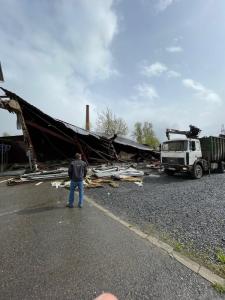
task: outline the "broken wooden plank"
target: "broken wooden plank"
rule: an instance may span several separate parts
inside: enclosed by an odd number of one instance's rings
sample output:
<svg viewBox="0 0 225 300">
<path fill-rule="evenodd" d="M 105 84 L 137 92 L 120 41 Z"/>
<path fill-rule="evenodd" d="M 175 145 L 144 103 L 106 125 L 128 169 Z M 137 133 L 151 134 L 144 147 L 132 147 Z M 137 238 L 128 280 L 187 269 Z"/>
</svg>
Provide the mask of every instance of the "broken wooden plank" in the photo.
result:
<svg viewBox="0 0 225 300">
<path fill-rule="evenodd" d="M 109 183 L 110 186 L 114 188 L 118 188 L 119 186 L 119 184 L 115 182 L 113 182 L 113 181 Z"/>
</svg>

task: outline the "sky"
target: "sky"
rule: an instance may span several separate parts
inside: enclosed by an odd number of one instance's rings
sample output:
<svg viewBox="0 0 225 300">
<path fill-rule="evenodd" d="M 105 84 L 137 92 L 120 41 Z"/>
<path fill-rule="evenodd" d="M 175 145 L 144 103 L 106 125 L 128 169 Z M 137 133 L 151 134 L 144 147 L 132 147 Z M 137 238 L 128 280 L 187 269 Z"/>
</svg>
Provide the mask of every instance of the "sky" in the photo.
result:
<svg viewBox="0 0 225 300">
<path fill-rule="evenodd" d="M 92 129 L 95 130 L 97 115 L 108 107 L 119 117 L 123 118 L 129 126 L 129 134 L 131 136 L 135 122 L 151 122 L 160 141 L 165 140 L 165 128 L 173 128 L 186 130 L 191 123 L 202 129 L 202 135 L 218 135 L 225 120 L 225 58 L 225 0 L 219 0 L 60 0 L 42 0 L 38 1 L 22 0 L 0 0 L 0 58 L 5 79 L 0 85 L 17 94 L 49 115 L 81 127 L 85 125 L 85 105 L 89 103 Z M 16 116 L 0 109 L 0 133 L 21 134 L 16 128 Z"/>
</svg>

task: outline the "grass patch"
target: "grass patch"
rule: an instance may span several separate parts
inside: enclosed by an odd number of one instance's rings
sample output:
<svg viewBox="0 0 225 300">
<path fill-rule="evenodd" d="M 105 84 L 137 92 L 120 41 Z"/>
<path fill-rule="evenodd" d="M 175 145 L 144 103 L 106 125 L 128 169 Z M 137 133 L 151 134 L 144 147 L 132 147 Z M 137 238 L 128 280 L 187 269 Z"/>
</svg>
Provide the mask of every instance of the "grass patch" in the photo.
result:
<svg viewBox="0 0 225 300">
<path fill-rule="evenodd" d="M 223 294 L 225 293 L 225 285 L 222 285 L 218 283 L 215 283 L 212 285 L 213 287 L 218 293 Z"/>
<path fill-rule="evenodd" d="M 176 242 L 174 246 L 174 250 L 178 252 L 180 252 L 184 249 L 184 245 L 182 243 Z"/>
<path fill-rule="evenodd" d="M 216 257 L 219 262 L 223 264 L 225 264 L 225 253 L 221 250 L 223 249 L 217 249 L 216 253 Z"/>
</svg>

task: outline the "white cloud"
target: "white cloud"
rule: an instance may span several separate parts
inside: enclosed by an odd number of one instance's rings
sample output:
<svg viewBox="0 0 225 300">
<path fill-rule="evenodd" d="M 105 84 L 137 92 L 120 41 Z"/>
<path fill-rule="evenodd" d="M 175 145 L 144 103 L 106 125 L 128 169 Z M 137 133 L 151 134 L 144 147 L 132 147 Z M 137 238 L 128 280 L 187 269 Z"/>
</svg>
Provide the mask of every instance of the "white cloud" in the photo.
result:
<svg viewBox="0 0 225 300">
<path fill-rule="evenodd" d="M 182 82 L 185 87 L 192 89 L 195 91 L 196 91 L 196 95 L 200 98 L 210 103 L 215 104 L 221 104 L 222 100 L 218 94 L 212 90 L 209 89 L 202 85 L 202 84 L 191 79 L 183 79 Z"/>
<path fill-rule="evenodd" d="M 181 77 L 181 74 L 173 70 L 169 70 L 167 73 L 168 78 L 176 78 Z"/>
<path fill-rule="evenodd" d="M 144 83 L 137 85 L 136 88 L 137 92 L 137 96 L 134 98 L 143 98 L 147 100 L 151 100 L 152 101 L 158 98 L 159 98 L 158 94 L 155 88 L 151 85 Z"/>
<path fill-rule="evenodd" d="M 218 105 L 202 105 L 202 102 L 191 99 L 186 94 L 181 102 L 173 101 L 175 96 L 166 97 L 166 99 L 162 96 L 154 101 L 141 101 L 139 98 L 135 99 L 121 99 L 118 103 L 116 112 L 120 115 L 123 112 L 122 116 L 128 124 L 132 133 L 135 121 L 147 121 L 152 122 L 157 135 L 161 141 L 166 140 L 165 132 L 166 128 L 175 128 L 188 131 L 190 123 L 202 129 L 202 135 L 213 135 L 217 136 L 220 132 L 221 124 L 224 124 L 224 117 L 225 105 L 222 105 L 218 111 Z"/>
<path fill-rule="evenodd" d="M 154 64 L 148 66 L 146 65 L 142 67 L 142 74 L 146 75 L 144 76 L 153 77 L 157 77 L 161 75 L 162 73 L 166 72 L 168 68 L 163 64 L 159 62 L 155 62 Z"/>
<path fill-rule="evenodd" d="M 12 0 L 1 4 L 0 32 L 1 48 L 1 58 L 5 79 L 4 86 L 20 95 L 49 114 L 79 126 L 83 126 L 85 104 L 89 104 L 95 107 L 95 97 L 90 86 L 97 81 L 106 80 L 117 73 L 114 66 L 114 61 L 111 51 L 111 46 L 118 29 L 118 23 L 117 16 L 113 8 L 114 0 L 94 0 L 90 1 L 86 0 L 68 1 L 36 1 L 34 5 L 32 1 L 22 1 Z"/>
<path fill-rule="evenodd" d="M 173 70 L 170 70 L 166 65 L 159 62 L 156 62 L 150 65 L 146 65 L 146 64 L 141 66 L 141 73 L 147 77 L 158 77 L 162 75 L 162 74 L 166 74 L 168 78 L 176 78 L 181 77 L 181 74 Z"/>
<path fill-rule="evenodd" d="M 183 50 L 184 49 L 180 46 L 170 46 L 172 47 L 167 47 L 166 50 L 167 52 L 174 53 L 182 52 Z"/>
<path fill-rule="evenodd" d="M 158 11 L 163 11 L 165 10 L 175 2 L 177 0 L 157 0 L 157 2 L 156 7 Z"/>
</svg>

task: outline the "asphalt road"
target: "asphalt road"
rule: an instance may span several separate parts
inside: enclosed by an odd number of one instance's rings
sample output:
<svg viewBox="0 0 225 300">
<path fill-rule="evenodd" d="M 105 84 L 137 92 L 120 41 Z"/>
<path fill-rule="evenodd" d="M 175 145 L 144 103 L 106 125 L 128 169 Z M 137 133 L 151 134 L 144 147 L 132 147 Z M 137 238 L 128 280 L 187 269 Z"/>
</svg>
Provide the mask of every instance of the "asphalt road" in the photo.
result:
<svg viewBox="0 0 225 300">
<path fill-rule="evenodd" d="M 68 192 L 63 189 L 56 189 L 51 187 L 49 181 L 38 186 L 31 184 L 11 187 L 7 187 L 4 183 L 0 184 L 0 237 L 1 241 L 0 254 L 0 299 L 93 299 L 103 291 L 108 291 L 116 295 L 120 299 L 222 299 L 211 287 L 209 283 L 170 257 L 165 253 L 144 240 L 105 215 L 100 211 L 86 203 L 81 211 L 79 208 L 69 209 L 64 207 Z"/>
</svg>

